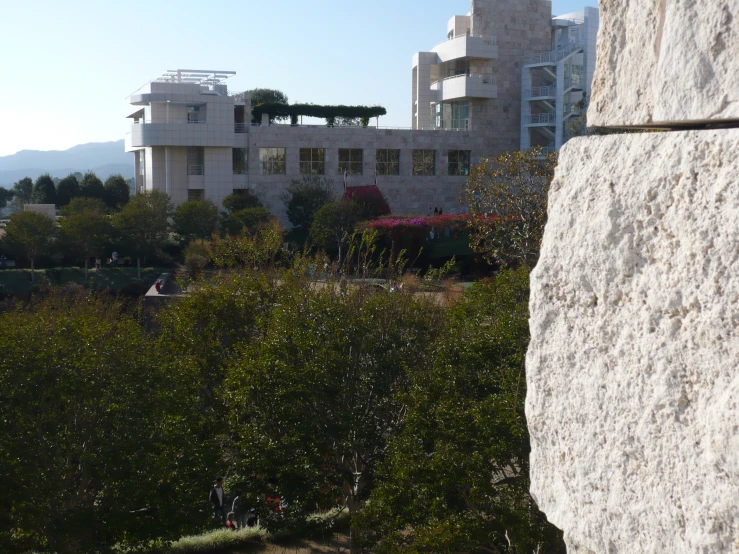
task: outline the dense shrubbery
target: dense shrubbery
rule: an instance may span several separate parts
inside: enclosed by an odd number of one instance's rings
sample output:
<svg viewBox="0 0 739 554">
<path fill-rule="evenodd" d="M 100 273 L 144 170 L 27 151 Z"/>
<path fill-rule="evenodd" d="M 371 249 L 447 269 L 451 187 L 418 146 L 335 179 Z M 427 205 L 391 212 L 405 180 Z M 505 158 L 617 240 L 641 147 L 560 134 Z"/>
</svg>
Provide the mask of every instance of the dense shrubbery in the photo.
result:
<svg viewBox="0 0 739 554">
<path fill-rule="evenodd" d="M 198 251 L 223 269 L 217 274 L 189 281 L 191 294 L 163 308 L 147 332 L 139 313 L 114 300 L 92 296 L 81 290 L 33 297 L 32 303 L 0 313 L 0 418 L 5 422 L 0 452 L 0 548 L 10 552 L 34 549 L 83 552 L 119 543 L 131 544 L 201 531 L 208 526 L 207 489 L 213 476 L 222 472 L 234 486 L 249 493 L 262 510 L 264 495 L 285 497 L 290 504 L 280 517 L 263 517 L 271 532 L 302 528 L 310 512 L 346 503 L 355 519 L 355 531 L 389 552 L 431 550 L 442 552 L 504 548 L 505 532 L 515 546 L 557 553 L 560 539 L 544 521 L 527 492 L 528 442 L 523 414 L 525 391 L 523 357 L 528 339 L 526 270 L 507 273 L 462 295 L 456 306 L 450 297 L 428 298 L 414 295 L 411 287 L 386 293 L 362 284 L 345 284 L 335 268 L 319 285 L 312 276 L 325 260 L 297 256 L 290 261 L 281 254 L 282 233 L 274 223 L 255 235 L 216 238 Z M 371 274 L 372 240 L 366 236 L 362 244 L 350 244 L 342 272 Z M 397 284 L 398 266 L 384 269 Z M 33 495 L 17 488 L 23 483 L 33 483 Z M 369 498 L 369 511 L 357 518 Z"/>
</svg>

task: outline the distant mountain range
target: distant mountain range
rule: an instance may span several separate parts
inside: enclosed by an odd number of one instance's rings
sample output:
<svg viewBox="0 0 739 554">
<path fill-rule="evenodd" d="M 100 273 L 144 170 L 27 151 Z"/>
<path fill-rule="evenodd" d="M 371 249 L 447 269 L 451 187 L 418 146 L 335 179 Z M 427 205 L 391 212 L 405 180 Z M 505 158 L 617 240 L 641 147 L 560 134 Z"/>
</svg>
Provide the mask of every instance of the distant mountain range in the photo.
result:
<svg viewBox="0 0 739 554">
<path fill-rule="evenodd" d="M 35 180 L 41 174 L 48 173 L 53 177 L 64 177 L 70 173 L 92 171 L 104 180 L 111 174 L 120 173 L 126 178 L 133 177 L 134 170 L 132 154 L 124 152 L 124 140 L 99 143 L 90 143 L 78 145 L 63 151 L 49 151 L 23 150 L 9 156 L 0 156 L 0 187 L 8 188 L 12 187 L 13 183 L 27 176 Z"/>
</svg>

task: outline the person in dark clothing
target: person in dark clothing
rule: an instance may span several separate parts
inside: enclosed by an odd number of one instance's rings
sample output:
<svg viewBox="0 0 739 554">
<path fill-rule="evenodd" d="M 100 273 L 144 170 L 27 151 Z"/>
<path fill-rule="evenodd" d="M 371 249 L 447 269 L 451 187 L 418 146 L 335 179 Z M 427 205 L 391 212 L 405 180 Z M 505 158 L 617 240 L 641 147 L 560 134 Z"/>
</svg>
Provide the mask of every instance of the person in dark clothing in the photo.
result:
<svg viewBox="0 0 739 554">
<path fill-rule="evenodd" d="M 210 492 L 209 499 L 213 507 L 213 518 L 219 517 L 225 525 L 226 519 L 225 494 L 222 485 L 223 477 L 219 477 Z"/>
</svg>

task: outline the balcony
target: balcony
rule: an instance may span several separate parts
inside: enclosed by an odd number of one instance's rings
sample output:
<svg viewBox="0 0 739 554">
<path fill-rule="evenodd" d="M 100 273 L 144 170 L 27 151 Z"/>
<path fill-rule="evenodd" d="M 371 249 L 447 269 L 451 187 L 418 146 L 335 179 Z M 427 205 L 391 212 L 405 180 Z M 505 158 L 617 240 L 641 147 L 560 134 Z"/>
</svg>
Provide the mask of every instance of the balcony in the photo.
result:
<svg viewBox="0 0 739 554">
<path fill-rule="evenodd" d="M 544 113 L 536 114 L 524 116 L 524 124 L 531 126 L 553 126 L 556 122 L 556 112 L 546 112 Z"/>
<path fill-rule="evenodd" d="M 534 87 L 530 90 L 524 91 L 524 97 L 526 100 L 549 99 L 554 99 L 556 95 L 556 88 L 555 84 L 550 86 L 538 87 Z"/>
<path fill-rule="evenodd" d="M 444 62 L 464 58 L 489 59 L 497 59 L 498 55 L 498 49 L 496 37 L 492 36 L 472 35 L 462 35 L 448 40 L 447 40 L 435 46 L 431 51 L 438 55 L 440 62 Z"/>
<path fill-rule="evenodd" d="M 437 91 L 437 101 L 447 101 L 467 99 L 492 99 L 497 98 L 497 87 L 493 82 L 493 77 L 488 75 L 472 75 L 465 74 L 449 77 L 432 83 L 431 90 Z"/>
<path fill-rule="evenodd" d="M 233 143 L 233 136 L 234 128 L 229 124 L 210 124 L 206 121 L 180 121 L 176 122 L 159 120 L 140 121 L 132 124 L 131 131 L 126 143 L 126 148 L 139 148 L 157 146 L 200 146 L 231 147 Z"/>
</svg>

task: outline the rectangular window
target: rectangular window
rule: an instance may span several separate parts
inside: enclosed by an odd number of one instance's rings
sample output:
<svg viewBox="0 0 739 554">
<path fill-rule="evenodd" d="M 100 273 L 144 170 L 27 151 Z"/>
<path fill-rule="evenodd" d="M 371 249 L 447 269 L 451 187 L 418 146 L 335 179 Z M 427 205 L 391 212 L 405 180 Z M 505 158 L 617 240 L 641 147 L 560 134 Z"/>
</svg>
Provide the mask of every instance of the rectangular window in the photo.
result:
<svg viewBox="0 0 739 554">
<path fill-rule="evenodd" d="M 286 174 L 286 163 L 285 148 L 259 148 L 260 170 L 260 174 L 265 175 Z"/>
<path fill-rule="evenodd" d="M 234 175 L 241 175 L 247 173 L 247 150 L 244 148 L 232 148 L 232 166 Z"/>
<path fill-rule="evenodd" d="M 400 175 L 399 166 L 400 150 L 394 149 L 376 149 L 376 166 L 378 175 Z"/>
<path fill-rule="evenodd" d="M 317 175 L 323 175 L 325 172 L 325 150 L 321 148 L 301 148 L 299 153 L 300 157 L 300 174 Z"/>
<path fill-rule="evenodd" d="M 204 175 L 204 147 L 187 147 L 187 161 L 188 175 Z"/>
<path fill-rule="evenodd" d="M 204 200 L 204 190 L 202 189 L 188 189 L 188 201 L 200 201 Z"/>
<path fill-rule="evenodd" d="M 456 151 L 448 151 L 448 174 L 451 176 L 465 176 L 469 175 L 470 169 L 470 161 L 471 151 Z"/>
<path fill-rule="evenodd" d="M 187 106 L 188 123 L 192 123 L 196 124 L 200 122 L 200 106 Z"/>
<path fill-rule="evenodd" d="M 469 102 L 451 102 L 451 129 L 458 130 L 469 130 Z"/>
<path fill-rule="evenodd" d="M 435 175 L 435 150 L 425 150 L 418 149 L 413 150 L 412 167 L 412 175 L 427 176 Z"/>
<path fill-rule="evenodd" d="M 363 149 L 339 149 L 339 174 L 343 175 L 346 168 L 349 175 L 362 175 L 363 155 Z"/>
</svg>

